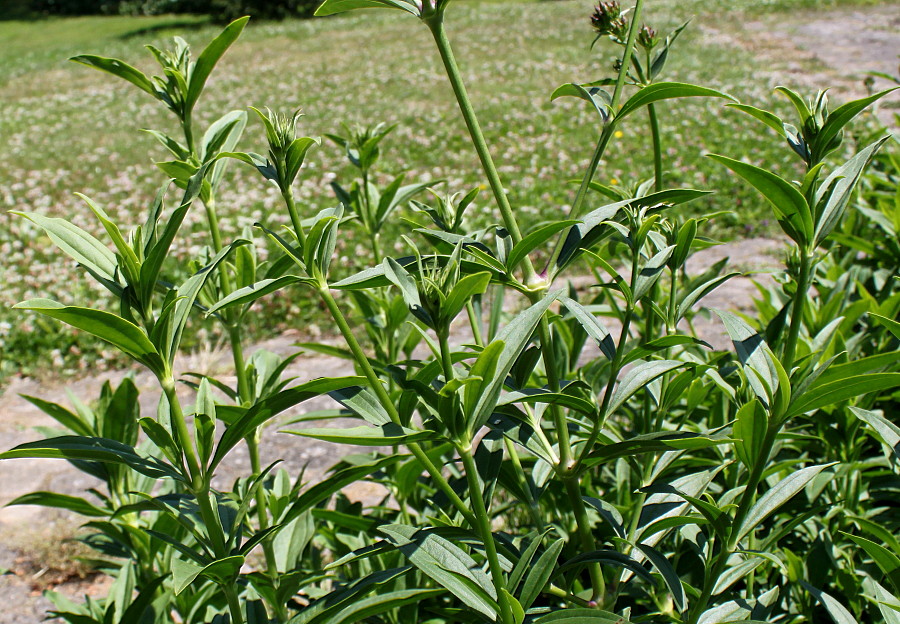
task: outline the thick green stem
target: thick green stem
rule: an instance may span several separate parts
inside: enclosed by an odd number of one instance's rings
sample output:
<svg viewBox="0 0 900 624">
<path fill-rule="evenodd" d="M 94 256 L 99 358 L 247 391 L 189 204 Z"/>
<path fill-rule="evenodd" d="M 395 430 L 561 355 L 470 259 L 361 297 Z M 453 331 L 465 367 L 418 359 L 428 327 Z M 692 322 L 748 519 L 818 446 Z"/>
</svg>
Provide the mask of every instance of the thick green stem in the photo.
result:
<svg viewBox="0 0 900 624">
<path fill-rule="evenodd" d="M 305 235 L 302 225 L 302 221 L 297 210 L 293 193 L 292 188 L 289 186 L 282 190 L 282 196 L 284 200 L 294 229 L 301 247 L 305 247 Z"/>
<path fill-rule="evenodd" d="M 168 377 L 161 380 L 161 386 L 169 405 L 170 416 L 178 444 L 184 455 L 191 480 L 191 486 L 194 487 L 204 480 L 202 468 L 195 450 L 185 417 L 175 390 L 175 385 L 173 377 Z"/>
<path fill-rule="evenodd" d="M 658 118 L 654 104 L 648 104 L 647 108 L 649 117 L 654 159 L 654 189 L 657 193 L 663 190 L 663 174 L 662 153 L 660 131 Z"/>
<path fill-rule="evenodd" d="M 576 523 L 576 529 L 583 552 L 592 552 L 596 550 L 596 542 L 592 534 L 590 522 L 582 496 L 580 479 L 577 475 L 562 478 L 566 493 L 574 512 Z M 591 600 L 602 605 L 605 597 L 605 583 L 600 564 L 596 562 L 589 565 L 588 569 L 592 586 L 592 595 Z"/>
<path fill-rule="evenodd" d="M 228 603 L 232 624 L 244 624 L 244 616 L 239 599 L 238 595 L 233 586 L 224 586 L 223 588 Z"/>
<path fill-rule="evenodd" d="M 812 276 L 812 257 L 810 253 L 801 248 L 801 260 L 797 285 L 792 306 L 792 312 L 788 337 L 782 358 L 782 365 L 789 376 L 796 357 L 796 349 L 800 331 L 803 324 L 803 315 Z"/>
<path fill-rule="evenodd" d="M 615 130 L 617 123 L 615 116 L 623 91 L 633 51 L 644 0 L 637 0 L 631 20 L 623 56 L 609 110 L 611 116 L 604 126 L 590 163 L 583 178 L 570 212 L 570 218 L 578 218 L 591 181 L 602 158 L 609 141 Z"/>
<path fill-rule="evenodd" d="M 469 133 L 501 214 L 504 226 L 509 232 L 514 245 L 522 240 L 522 234 L 505 192 L 497 169 L 494 163 L 464 83 L 443 24 L 443 12 L 438 12 L 426 22 L 431 31 Z M 527 258 L 524 262 L 526 281 L 531 282 L 537 278 L 531 260 Z"/>
<path fill-rule="evenodd" d="M 490 517 L 484 503 L 482 490 L 475 462 L 470 447 L 459 447 L 460 456 L 463 462 L 469 489 L 469 497 L 476 519 L 476 526 L 485 548 L 492 580 L 497 596 L 501 611 L 501 621 L 505 624 L 515 624 L 515 619 L 505 591 L 506 584 L 503 575 L 494 541 Z"/>
<path fill-rule="evenodd" d="M 381 380 L 372 367 L 328 287 L 324 285 L 318 291 L 349 348 L 357 364 L 367 379 L 372 390 L 394 424 L 402 425 L 401 421 L 394 402 L 388 394 Z M 471 526 L 475 526 L 477 521 L 472 512 L 453 489 L 438 467 L 437 468 L 418 443 L 411 443 L 406 446 L 425 468 L 439 489 L 443 492 Z"/>
<path fill-rule="evenodd" d="M 481 320 L 477 314 L 471 299 L 466 304 L 466 309 L 469 323 L 473 333 L 473 338 L 477 346 L 481 347 L 485 346 L 481 326 Z"/>
</svg>

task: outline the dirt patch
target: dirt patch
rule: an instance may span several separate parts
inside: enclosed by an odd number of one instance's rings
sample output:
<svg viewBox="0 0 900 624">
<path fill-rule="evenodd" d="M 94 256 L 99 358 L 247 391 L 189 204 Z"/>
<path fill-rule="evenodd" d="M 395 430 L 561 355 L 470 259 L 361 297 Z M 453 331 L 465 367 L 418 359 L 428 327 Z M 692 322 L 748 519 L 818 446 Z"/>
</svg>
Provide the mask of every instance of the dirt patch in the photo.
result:
<svg viewBox="0 0 900 624">
<path fill-rule="evenodd" d="M 758 62 L 758 72 L 752 80 L 767 80 L 773 87 L 781 84 L 810 92 L 829 85 L 835 98 L 840 101 L 866 96 L 867 92 L 865 84 L 866 72 L 880 72 L 900 77 L 900 5 L 894 3 L 879 6 L 836 10 L 825 13 L 810 11 L 787 15 L 781 13 L 730 25 L 728 29 L 700 26 L 708 41 L 728 46 L 737 46 L 753 53 Z M 894 115 L 900 105 L 898 98 L 890 95 L 876 110 L 881 122 L 898 131 Z M 888 81 L 878 78 L 874 84 L 880 90 L 893 85 Z"/>
</svg>

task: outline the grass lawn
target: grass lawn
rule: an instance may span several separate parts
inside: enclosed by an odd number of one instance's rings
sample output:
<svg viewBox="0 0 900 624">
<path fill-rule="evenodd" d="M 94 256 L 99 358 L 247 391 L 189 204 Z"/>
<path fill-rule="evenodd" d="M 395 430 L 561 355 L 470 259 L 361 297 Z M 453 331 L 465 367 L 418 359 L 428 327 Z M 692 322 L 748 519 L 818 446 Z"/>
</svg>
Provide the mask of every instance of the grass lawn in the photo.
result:
<svg viewBox="0 0 900 624">
<path fill-rule="evenodd" d="M 167 155 L 141 128 L 163 129 L 175 135 L 174 122 L 155 101 L 113 77 L 64 61 L 74 54 L 91 53 L 122 58 L 148 71 L 154 67 L 143 43 L 166 47 L 175 33 L 200 46 L 218 30 L 198 18 L 165 16 L 152 18 L 104 17 L 0 22 L 0 207 L 64 217 L 94 232 L 99 229 L 74 192 L 86 193 L 124 223 L 134 223 L 164 178 L 152 164 Z M 282 111 L 304 109 L 303 132 L 312 136 L 338 131 L 340 122 L 399 124 L 384 145 L 382 167 L 389 172 L 408 171 L 407 180 L 444 180 L 443 191 L 464 191 L 483 181 L 426 29 L 400 12 L 358 12 L 336 18 L 252 24 L 215 72 L 197 109 L 195 124 L 201 127 L 228 110 L 268 106 Z M 597 115 L 577 100 L 549 101 L 549 93 L 563 82 L 587 82 L 610 75 L 613 50 L 604 43 L 590 50 L 589 2 L 477 2 L 460 0 L 447 17 L 451 38 L 514 206 L 534 223 L 565 214 L 575 190 L 567 181 L 580 175 L 599 131 Z M 40 295 L 80 305 L 97 297 L 79 271 L 37 229 L 15 215 L 0 215 L 0 251 L 3 261 L 0 303 L 0 377 L 52 365 L 55 372 L 87 366 L 105 353 L 91 341 L 81 341 L 69 330 L 8 309 L 19 300 Z M 723 238 L 770 231 L 767 209 L 723 170 L 701 156 L 707 151 L 788 166 L 783 147 L 743 117 L 710 100 L 666 105 L 661 112 L 670 185 L 720 190 L 716 196 L 691 211 L 730 210 L 732 214 L 714 220 L 713 233 Z M 694 15 L 694 22 L 679 40 L 664 78 L 712 86 L 754 105 L 784 107 L 772 97 L 773 82 L 759 72 L 750 53 L 703 36 L 704 24 L 724 28 L 742 12 L 778 11 L 861 3 L 800 0 L 658 0 L 647 3 L 646 19 L 662 33 Z M 232 166 L 231 179 L 218 201 L 228 237 L 259 221 L 284 221 L 278 195 L 249 171 Z M 597 175 L 603 183 L 633 186 L 653 174 L 646 121 L 637 115 L 612 145 Z M 311 155 L 297 188 L 298 201 L 310 212 L 334 202 L 327 182 L 348 176 L 340 148 L 326 142 Z M 192 212 L 177 244 L 185 259 L 206 243 L 202 210 Z M 283 317 L 300 309 L 283 300 L 261 333 L 295 323 Z M 261 126 L 253 119 L 240 147 L 263 153 Z M 365 247 L 349 236 L 338 250 L 343 264 L 352 265 Z M 485 225 L 498 220 L 485 192 L 475 216 Z"/>
</svg>

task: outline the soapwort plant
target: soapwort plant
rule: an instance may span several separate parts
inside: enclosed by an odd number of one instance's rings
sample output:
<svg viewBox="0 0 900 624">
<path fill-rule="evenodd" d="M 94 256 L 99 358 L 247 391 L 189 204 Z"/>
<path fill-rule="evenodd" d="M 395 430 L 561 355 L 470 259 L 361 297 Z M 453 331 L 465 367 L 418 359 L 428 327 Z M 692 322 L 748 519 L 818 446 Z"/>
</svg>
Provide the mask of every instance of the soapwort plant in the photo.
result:
<svg viewBox="0 0 900 624">
<path fill-rule="evenodd" d="M 327 137 L 346 154 L 359 179 L 333 184 L 334 206 L 313 212 L 297 202 L 292 189 L 318 139 L 301 136 L 299 114 L 252 109 L 263 128 L 264 154 L 237 149 L 249 116 L 229 111 L 196 139 L 192 113 L 212 70 L 243 29 L 247 19 L 232 22 L 195 60 L 180 38 L 171 52 L 150 48 L 164 75 L 151 78 L 120 60 L 80 55 L 75 60 L 125 79 L 164 104 L 177 118 L 184 140 L 151 131 L 175 158 L 158 166 L 168 178 L 139 226 L 126 235 L 101 207 L 86 199 L 116 251 L 65 220 L 25 214 L 121 302 L 111 311 L 31 299 L 17 307 L 55 318 L 109 342 L 153 373 L 163 391 L 155 417 L 141 413 L 133 383 L 105 389 L 96 409 L 77 404 L 74 411 L 30 397 L 66 430 L 0 454 L 0 458 L 61 457 L 104 483 L 91 499 L 39 492 L 13 502 L 66 508 L 92 518 L 86 538 L 116 581 L 109 597 L 79 606 L 59 598 L 57 614 L 70 622 L 293 622 L 501 622 L 505 624 L 666 621 L 681 624 L 813 620 L 822 609 L 837 622 L 896 620 L 896 520 L 884 492 L 896 492 L 896 482 L 872 486 L 896 462 L 897 316 L 900 299 L 889 258 L 870 245 L 859 215 L 892 232 L 883 190 L 867 191 L 866 169 L 889 139 L 882 136 L 848 151 L 844 135 L 849 123 L 890 90 L 830 110 L 824 93 L 811 102 L 783 87 L 799 118 L 794 124 L 710 87 L 660 80 L 684 24 L 663 37 L 643 22 L 643 0 L 629 10 L 603 1 L 591 19 L 599 45 L 616 49 L 615 75 L 587 84 L 565 83 L 551 97 L 575 96 L 589 103 L 599 115 L 597 143 L 568 214 L 545 224 L 522 223 L 505 188 L 454 55 L 445 19 L 450 0 L 325 0 L 318 15 L 384 7 L 409 13 L 429 29 L 499 214 L 499 223 L 476 231 L 464 219 L 479 191 L 423 199 L 433 182 L 406 184 L 401 174 L 384 185 L 377 166 L 390 125 L 351 128 Z M 702 298 L 735 276 L 722 261 L 695 276 L 685 266 L 693 253 L 715 244 L 700 233 L 706 219 L 682 219 L 677 208 L 710 191 L 666 187 L 665 111 L 682 97 L 708 97 L 764 123 L 803 161 L 800 183 L 735 157 L 710 156 L 758 190 L 792 243 L 787 269 L 774 287 L 762 287 L 756 318 L 717 310 L 735 351 L 716 351 L 692 329 Z M 302 347 L 351 361 L 354 375 L 304 380 L 287 377 L 291 361 L 260 350 L 245 358 L 244 324 L 255 302 L 277 291 L 319 302 L 330 316 L 343 344 Z M 297 436 L 372 450 L 347 456 L 316 480 L 259 463 L 263 428 L 292 407 L 325 394 L 340 407 L 298 416 L 282 425 Z M 251 167 L 282 196 L 288 226 L 261 222 L 234 241 L 222 241 L 215 204 L 228 161 Z M 230 339 L 237 384 L 178 370 L 176 357 L 191 318 L 216 318 Z M 599 164 L 625 124 L 639 123 L 645 111 L 653 146 L 646 181 L 631 189 L 607 184 Z M 205 209 L 211 238 L 185 280 L 166 261 L 188 209 Z M 242 441 L 250 451 L 251 471 L 226 492 L 213 487 L 214 478 Z M 338 239 L 357 233 L 370 249 L 372 262 L 333 270 Z M 387 253 L 380 235 L 409 205 L 406 256 Z M 353 503 L 340 490 L 364 479 L 383 488 L 378 504 Z M 830 579 L 803 562 L 805 551 L 829 555 L 844 566 Z M 835 516 L 828 508 L 850 512 L 824 540 L 817 531 Z M 261 263 L 254 236 L 280 253 Z M 862 598 L 843 605 L 834 595 L 855 589 Z M 191 406 L 175 388 L 179 379 L 194 398 Z M 579 274 L 593 277 L 591 288 L 575 287 Z M 335 417 L 358 419 L 359 426 L 340 426 Z"/>
</svg>

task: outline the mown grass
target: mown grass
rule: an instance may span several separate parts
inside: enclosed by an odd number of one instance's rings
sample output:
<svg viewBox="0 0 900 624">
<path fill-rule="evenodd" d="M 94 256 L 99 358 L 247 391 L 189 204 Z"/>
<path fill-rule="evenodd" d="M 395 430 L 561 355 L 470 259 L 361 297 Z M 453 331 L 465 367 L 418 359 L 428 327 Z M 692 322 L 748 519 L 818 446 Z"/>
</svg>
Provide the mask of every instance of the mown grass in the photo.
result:
<svg viewBox="0 0 900 624">
<path fill-rule="evenodd" d="M 123 58 L 146 70 L 154 68 L 142 44 L 167 45 L 175 33 L 198 45 L 210 39 L 217 30 L 199 18 L 166 17 L 148 18 L 103 17 L 0 22 L 0 99 L 3 103 L 0 132 L 0 208 L 62 216 L 94 232 L 99 229 L 73 192 L 84 192 L 124 223 L 134 223 L 164 178 L 152 163 L 167 156 L 139 127 L 176 131 L 171 118 L 153 101 L 122 82 L 64 60 L 77 53 L 92 53 Z M 312 136 L 339 130 L 339 122 L 399 124 L 385 144 L 383 163 L 388 172 L 408 171 L 408 180 L 444 180 L 443 191 L 463 191 L 483 181 L 426 30 L 399 13 L 369 12 L 318 20 L 252 24 L 213 76 L 197 113 L 200 126 L 227 110 L 250 106 L 305 110 L 304 132 Z M 597 116 L 576 100 L 549 101 L 549 93 L 562 82 L 587 82 L 609 75 L 613 50 L 600 44 L 590 51 L 589 2 L 489 2 L 460 1 L 448 19 L 458 56 L 514 206 L 534 223 L 564 214 L 575 190 L 567 181 L 580 176 L 598 132 Z M 3 215 L 0 227 L 3 279 L 0 307 L 0 377 L 48 369 L 73 372 L 105 360 L 110 354 L 65 329 L 8 309 L 17 301 L 38 295 L 83 304 L 98 296 L 39 231 L 17 216 Z M 662 110 L 670 185 L 719 190 L 716 196 L 691 211 L 730 210 L 712 222 L 713 232 L 722 237 L 769 232 L 768 211 L 753 194 L 701 155 L 709 151 L 765 162 L 784 161 L 784 150 L 769 136 L 714 100 L 676 103 Z M 647 18 L 661 32 L 694 15 L 694 22 L 679 41 L 666 78 L 717 87 L 750 104 L 783 107 L 772 98 L 773 74 L 761 71 L 748 51 L 703 36 L 704 25 L 726 30 L 744 12 L 791 10 L 860 3 L 819 0 L 732 1 L 662 0 L 649 3 Z M 219 203 L 228 237 L 257 222 L 284 220 L 276 191 L 261 184 L 254 173 L 235 167 Z M 646 123 L 636 117 L 612 146 L 597 175 L 601 182 L 632 186 L 652 175 Z M 327 182 L 348 176 L 340 149 L 325 142 L 310 159 L 296 193 L 308 212 L 334 202 Z M 267 333 L 295 323 L 304 306 L 276 299 L 260 332 Z M 177 251 L 186 258 L 207 242 L 201 210 L 190 215 Z M 346 235 L 338 250 L 341 265 L 354 265 L 365 247 Z M 240 147 L 263 152 L 260 124 L 253 120 Z M 486 192 L 472 216 L 485 225 L 497 220 Z"/>
</svg>

